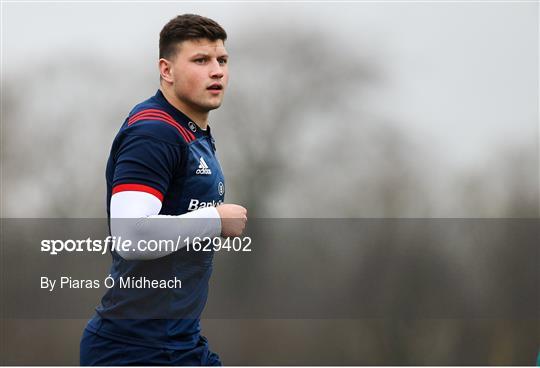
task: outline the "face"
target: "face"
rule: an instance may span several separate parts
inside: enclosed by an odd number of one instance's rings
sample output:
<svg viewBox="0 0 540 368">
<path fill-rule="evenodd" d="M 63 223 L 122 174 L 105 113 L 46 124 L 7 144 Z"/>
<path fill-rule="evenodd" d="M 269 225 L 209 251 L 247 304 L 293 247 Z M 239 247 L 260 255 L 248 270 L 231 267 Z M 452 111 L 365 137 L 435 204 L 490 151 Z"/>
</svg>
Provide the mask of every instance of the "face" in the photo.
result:
<svg viewBox="0 0 540 368">
<path fill-rule="evenodd" d="M 175 59 L 168 61 L 169 73 L 165 79 L 169 82 L 175 95 L 179 102 L 190 109 L 200 112 L 207 112 L 217 108 L 221 105 L 228 82 L 228 56 L 222 40 L 211 41 L 207 39 L 187 40 L 180 44 Z"/>
</svg>

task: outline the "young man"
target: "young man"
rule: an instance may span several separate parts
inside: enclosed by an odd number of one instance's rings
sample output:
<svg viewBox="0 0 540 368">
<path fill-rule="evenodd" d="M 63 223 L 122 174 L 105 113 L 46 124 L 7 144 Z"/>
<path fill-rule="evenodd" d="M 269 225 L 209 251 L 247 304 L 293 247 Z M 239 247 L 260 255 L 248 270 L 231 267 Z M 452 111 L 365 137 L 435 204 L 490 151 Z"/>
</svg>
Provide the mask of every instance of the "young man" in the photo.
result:
<svg viewBox="0 0 540 368">
<path fill-rule="evenodd" d="M 242 234 L 247 218 L 247 210 L 239 205 L 223 204 L 225 189 L 224 178 L 215 153 L 215 146 L 208 122 L 208 112 L 221 106 L 228 79 L 228 56 L 224 45 L 227 35 L 221 26 L 211 19 L 186 13 L 173 19 L 160 32 L 160 90 L 152 97 L 134 107 L 123 124 L 113 143 L 106 171 L 108 212 L 111 235 L 132 240 L 130 245 L 111 251 L 113 262 L 110 273 L 114 286 L 108 290 L 85 329 L 81 342 L 80 365 L 221 365 L 219 357 L 210 351 L 206 339 L 200 335 L 199 319 L 207 298 L 213 253 L 188 251 L 186 247 L 157 249 L 139 246 L 138 240 L 176 240 L 179 236 L 184 247 L 187 243 L 183 240 L 198 237 L 238 236 Z M 134 286 L 137 279 L 171 281 L 166 288 Z M 125 280 L 132 280 L 134 285 L 126 285 Z"/>
</svg>

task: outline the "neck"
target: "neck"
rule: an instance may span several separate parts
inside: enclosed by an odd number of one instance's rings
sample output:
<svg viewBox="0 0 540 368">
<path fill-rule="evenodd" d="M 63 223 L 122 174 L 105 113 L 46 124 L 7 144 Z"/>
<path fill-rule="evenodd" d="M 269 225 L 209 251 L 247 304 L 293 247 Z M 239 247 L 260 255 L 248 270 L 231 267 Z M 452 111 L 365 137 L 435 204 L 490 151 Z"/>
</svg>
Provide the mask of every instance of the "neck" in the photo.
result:
<svg viewBox="0 0 540 368">
<path fill-rule="evenodd" d="M 160 89 L 166 99 L 170 104 L 190 118 L 200 129 L 206 130 L 208 125 L 208 118 L 209 112 L 200 111 L 193 108 L 189 105 L 177 98 L 173 91 L 168 88 L 162 85 Z"/>
</svg>

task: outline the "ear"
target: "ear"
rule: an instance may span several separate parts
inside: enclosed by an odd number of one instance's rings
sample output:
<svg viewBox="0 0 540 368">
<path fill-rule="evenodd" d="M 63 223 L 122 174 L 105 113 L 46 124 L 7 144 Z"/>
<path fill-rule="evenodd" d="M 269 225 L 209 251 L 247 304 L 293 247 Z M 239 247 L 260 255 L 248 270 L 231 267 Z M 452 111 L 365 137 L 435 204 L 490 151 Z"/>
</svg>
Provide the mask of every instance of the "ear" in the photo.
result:
<svg viewBox="0 0 540 368">
<path fill-rule="evenodd" d="M 160 73 L 161 78 L 166 81 L 170 83 L 173 83 L 172 63 L 164 58 L 160 58 L 158 62 L 158 66 Z"/>
</svg>

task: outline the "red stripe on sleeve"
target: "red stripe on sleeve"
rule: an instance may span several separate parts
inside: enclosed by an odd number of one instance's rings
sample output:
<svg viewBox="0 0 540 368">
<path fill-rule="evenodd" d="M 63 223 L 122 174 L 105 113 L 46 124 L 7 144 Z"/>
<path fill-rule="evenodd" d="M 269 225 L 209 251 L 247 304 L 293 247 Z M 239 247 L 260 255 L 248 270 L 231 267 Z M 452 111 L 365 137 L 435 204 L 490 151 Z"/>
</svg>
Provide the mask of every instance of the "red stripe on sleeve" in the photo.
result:
<svg viewBox="0 0 540 368">
<path fill-rule="evenodd" d="M 163 111 L 154 109 L 146 109 L 148 110 L 143 110 L 133 115 L 134 116 L 129 117 L 129 121 L 135 120 L 144 115 L 155 115 L 160 116 L 169 120 L 176 122 L 170 115 Z"/>
<path fill-rule="evenodd" d="M 151 119 L 165 121 L 176 127 L 178 131 L 182 133 L 182 135 L 188 143 L 195 140 L 195 136 L 188 130 L 184 127 L 179 124 L 172 116 L 165 112 L 161 110 L 155 109 L 146 109 L 148 110 L 143 110 L 135 114 L 128 119 L 128 126 L 140 120 Z"/>
<path fill-rule="evenodd" d="M 145 192 L 153 195 L 157 198 L 162 202 L 164 197 L 164 195 L 159 191 L 149 186 L 141 184 L 120 184 L 113 187 L 112 194 L 113 195 L 120 192 L 127 191 L 132 191 Z"/>
<path fill-rule="evenodd" d="M 186 129 L 185 127 L 181 126 L 180 127 L 185 133 L 186 134 L 187 134 L 190 140 L 191 141 L 195 140 L 195 137 L 192 132 Z"/>
<path fill-rule="evenodd" d="M 138 117 L 133 120 L 128 121 L 128 125 L 131 125 L 137 122 L 137 121 L 148 120 L 160 121 L 172 126 L 181 134 L 185 141 L 189 143 L 191 141 L 187 135 L 185 134 L 185 130 L 180 126 L 176 123 L 160 116 L 154 115 L 146 114 Z"/>
<path fill-rule="evenodd" d="M 128 119 L 128 125 L 130 125 L 137 121 L 146 119 L 158 117 L 162 119 L 157 119 L 158 120 L 166 120 L 172 124 L 177 127 L 178 130 L 183 132 L 183 136 L 187 136 L 187 141 L 189 142 L 195 140 L 195 136 L 187 129 L 180 124 L 175 120 L 168 114 L 160 110 L 148 109 L 149 110 L 144 110 L 134 115 Z"/>
<path fill-rule="evenodd" d="M 165 111 L 157 109 L 144 109 L 146 110 L 142 110 L 131 116 L 130 119 L 132 119 L 142 114 L 149 113 L 156 113 L 161 114 L 172 119 L 172 116 L 165 112 Z"/>
</svg>

